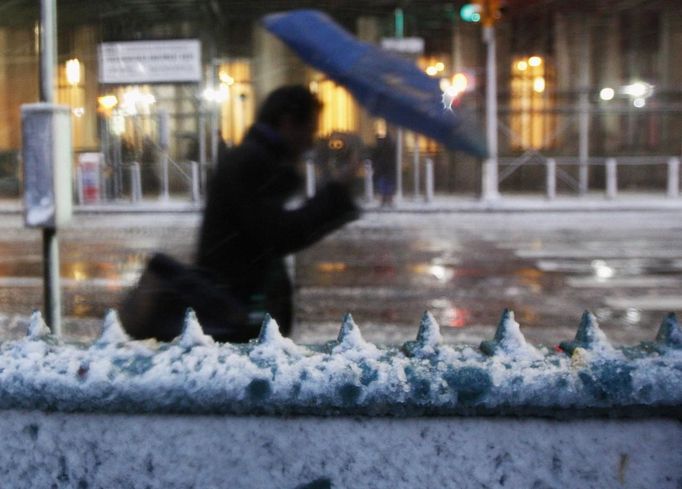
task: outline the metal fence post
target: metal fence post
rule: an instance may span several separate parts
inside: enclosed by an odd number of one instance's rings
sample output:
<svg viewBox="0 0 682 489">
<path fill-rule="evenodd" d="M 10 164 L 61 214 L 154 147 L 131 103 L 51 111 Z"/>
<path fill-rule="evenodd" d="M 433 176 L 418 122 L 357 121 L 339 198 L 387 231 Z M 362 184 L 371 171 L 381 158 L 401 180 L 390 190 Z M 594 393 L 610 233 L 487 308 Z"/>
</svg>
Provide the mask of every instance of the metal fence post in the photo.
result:
<svg viewBox="0 0 682 489">
<path fill-rule="evenodd" d="M 373 164 L 371 159 L 364 159 L 364 185 L 365 199 L 368 204 L 374 201 L 373 173 Z"/>
<path fill-rule="evenodd" d="M 425 188 L 426 196 L 426 202 L 432 202 L 434 195 L 434 185 L 433 164 L 433 160 L 427 157 L 425 167 L 425 178 L 426 190 Z"/>
<path fill-rule="evenodd" d="M 403 129 L 398 127 L 397 131 L 396 152 L 396 165 L 395 169 L 396 175 L 396 184 L 395 188 L 394 201 L 397 203 L 402 202 L 403 192 L 402 163 L 404 138 L 403 137 Z"/>
<path fill-rule="evenodd" d="M 420 195 L 420 158 L 419 137 L 415 133 L 414 138 L 413 168 L 413 175 L 414 197 L 415 200 L 418 200 Z"/>
<path fill-rule="evenodd" d="M 82 169 L 79 163 L 76 167 L 76 178 L 77 200 L 78 204 L 81 205 L 84 203 L 84 196 L 83 181 Z"/>
<path fill-rule="evenodd" d="M 668 168 L 667 191 L 667 196 L 670 198 L 675 198 L 679 196 L 679 176 L 680 158 L 673 157 L 668 160 Z"/>
<path fill-rule="evenodd" d="M 131 202 L 138 202 L 142 199 L 141 176 L 140 164 L 137 162 L 133 162 L 130 167 L 131 175 Z"/>
<path fill-rule="evenodd" d="M 313 160 L 310 159 L 306 161 L 306 194 L 308 198 L 312 198 L 315 194 L 316 190 L 316 185 L 315 166 Z"/>
<path fill-rule="evenodd" d="M 158 113 L 158 129 L 159 145 L 161 149 L 161 168 L 162 176 L 161 193 L 160 198 L 165 201 L 169 200 L 169 145 L 170 139 L 169 116 L 168 111 L 161 109 Z"/>
<path fill-rule="evenodd" d="M 606 194 L 607 198 L 612 199 L 617 196 L 617 162 L 615 158 L 608 158 L 606 161 Z"/>
<path fill-rule="evenodd" d="M 546 193 L 547 199 L 551 200 L 555 199 L 556 195 L 556 162 L 554 158 L 548 158 L 546 161 Z"/>
<path fill-rule="evenodd" d="M 191 169 L 191 202 L 198 202 L 200 199 L 200 170 L 199 163 L 195 161 L 190 161 Z"/>
</svg>

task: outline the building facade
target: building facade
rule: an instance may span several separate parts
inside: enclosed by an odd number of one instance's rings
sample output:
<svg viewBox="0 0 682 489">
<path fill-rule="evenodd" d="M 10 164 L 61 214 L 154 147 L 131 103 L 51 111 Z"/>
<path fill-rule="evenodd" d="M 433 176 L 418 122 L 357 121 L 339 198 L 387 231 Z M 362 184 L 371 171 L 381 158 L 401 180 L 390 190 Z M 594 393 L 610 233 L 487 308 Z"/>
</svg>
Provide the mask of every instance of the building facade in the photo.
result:
<svg viewBox="0 0 682 489">
<path fill-rule="evenodd" d="M 176 9 L 163 12 L 153 0 L 142 2 L 148 9 L 146 21 L 125 10 L 130 2 L 121 2 L 118 10 L 107 11 L 106 3 L 91 2 L 99 11 L 86 10 L 82 17 L 74 13 L 84 6 L 73 0 L 59 3 L 58 102 L 72 107 L 73 152 L 101 152 L 105 155 L 104 179 L 125 171 L 133 160 L 142 163 L 145 188 L 154 189 L 158 174 L 159 113 L 169 113 L 171 171 L 176 188 L 182 188 L 189 160 L 199 162 L 207 168 L 213 163 L 219 138 L 236 145 L 253 120 L 255 108 L 269 90 L 286 83 L 303 83 L 315 90 L 325 106 L 320 123 L 320 138 L 339 132 L 356 134 L 369 146 L 377 132 L 385 131 L 385 124 L 366 113 L 343 88 L 311 69 L 259 25 L 258 18 L 269 10 L 307 6 L 302 2 L 272 2 L 258 10 L 241 2 L 176 1 Z M 565 163 L 565 192 L 575 191 L 579 161 L 590 161 L 590 185 L 598 188 L 604 182 L 600 157 L 630 157 L 633 163 L 620 173 L 625 187 L 645 188 L 661 186 L 664 169 L 646 164 L 647 157 L 679 155 L 682 148 L 682 65 L 675 60 L 682 47 L 682 7 L 675 1 L 637 2 L 572 2 L 570 6 L 548 0 L 531 2 L 509 1 L 495 28 L 496 39 L 501 190 L 538 191 L 544 182 L 544 158 L 552 156 Z M 454 90 L 456 109 L 465 112 L 474 126 L 483 127 L 486 53 L 479 24 L 463 22 L 458 13 L 463 3 L 403 2 L 400 9 L 386 1 L 371 7 L 347 0 L 321 7 L 364 41 L 378 43 L 396 35 L 399 21 L 402 35 L 424 38 L 425 52 L 415 61 L 431 76 L 440 77 L 443 90 Z M 19 191 L 12 183 L 20 176 L 21 104 L 38 101 L 39 29 L 37 10 L 19 12 L 0 23 L 0 112 L 5 122 L 0 128 L 0 172 L 7 191 Z M 198 39 L 201 43 L 202 78 L 195 83 L 101 84 L 98 48 L 102 42 L 159 40 Z M 435 143 L 408 133 L 404 155 L 406 172 L 414 149 L 436 161 L 436 188 L 441 192 L 480 192 L 480 163 L 463 154 L 445 152 Z M 125 193 L 124 183 L 109 192 Z"/>
</svg>

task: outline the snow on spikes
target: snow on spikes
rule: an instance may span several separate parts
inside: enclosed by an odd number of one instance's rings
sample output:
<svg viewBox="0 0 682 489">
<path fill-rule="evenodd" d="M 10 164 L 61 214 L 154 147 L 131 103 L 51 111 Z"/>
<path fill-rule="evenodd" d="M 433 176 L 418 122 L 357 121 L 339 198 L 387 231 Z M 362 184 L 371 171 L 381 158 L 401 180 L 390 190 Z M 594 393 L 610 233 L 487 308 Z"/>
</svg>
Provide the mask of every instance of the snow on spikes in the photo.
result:
<svg viewBox="0 0 682 489">
<path fill-rule="evenodd" d="M 519 323 L 514 320 L 514 312 L 507 308 L 503 312 L 493 340 L 489 340 L 483 341 L 480 345 L 481 351 L 487 355 L 491 356 L 496 355 L 509 357 L 513 359 L 522 360 L 524 359 L 533 360 L 543 357 L 534 347 L 526 342 L 525 338 L 521 332 Z"/>
<path fill-rule="evenodd" d="M 437 355 L 442 341 L 442 336 L 440 331 L 440 327 L 436 320 L 429 311 L 425 311 L 421 319 L 419 328 L 416 340 L 407 342 L 403 346 L 403 351 L 407 356 L 416 357 L 424 357 Z"/>
<path fill-rule="evenodd" d="M 360 330 L 349 312 L 344 317 L 342 325 L 335 345 L 332 350 L 332 353 L 338 353 L 350 351 L 361 351 L 365 353 L 378 354 L 378 350 L 376 346 L 365 341 L 361 334 Z"/>
<path fill-rule="evenodd" d="M 184 348 L 189 349 L 198 346 L 210 346 L 215 344 L 215 342 L 211 336 L 204 334 L 203 330 L 198 320 L 194 311 L 190 308 L 188 308 L 185 315 L 183 331 L 179 338 L 178 345 Z"/>
<path fill-rule="evenodd" d="M 675 313 L 669 313 L 661 324 L 656 337 L 656 342 L 664 346 L 675 349 L 682 349 L 682 331 L 676 317 Z"/>
<path fill-rule="evenodd" d="M 281 334 L 278 324 L 267 312 L 262 323 L 259 335 L 257 342 L 259 344 L 275 344 L 281 342 L 284 338 Z"/>
<path fill-rule="evenodd" d="M 50 330 L 46 324 L 39 310 L 34 310 L 30 318 L 30 321 L 27 333 L 27 337 L 30 339 L 43 339 L 51 334 Z"/>
<path fill-rule="evenodd" d="M 260 354 L 264 354 L 264 350 L 271 350 L 271 353 L 284 352 L 290 355 L 300 355 L 302 348 L 297 345 L 290 339 L 283 336 L 280 331 L 278 323 L 268 314 L 266 314 L 263 321 L 258 339 L 256 341 L 256 347 L 254 350 Z"/>
<path fill-rule="evenodd" d="M 109 309 L 106 314 L 102 326 L 100 337 L 96 340 L 95 345 L 101 347 L 129 342 L 130 338 L 126 333 L 121 325 L 117 311 L 113 309 Z"/>
<path fill-rule="evenodd" d="M 605 334 L 600 328 L 594 315 L 590 312 L 585 310 L 581 318 L 580 324 L 575 337 L 573 341 L 565 341 L 560 343 L 560 348 L 570 355 L 572 355 L 576 348 L 581 348 L 587 350 L 602 352 L 610 352 L 614 350 Z"/>
</svg>

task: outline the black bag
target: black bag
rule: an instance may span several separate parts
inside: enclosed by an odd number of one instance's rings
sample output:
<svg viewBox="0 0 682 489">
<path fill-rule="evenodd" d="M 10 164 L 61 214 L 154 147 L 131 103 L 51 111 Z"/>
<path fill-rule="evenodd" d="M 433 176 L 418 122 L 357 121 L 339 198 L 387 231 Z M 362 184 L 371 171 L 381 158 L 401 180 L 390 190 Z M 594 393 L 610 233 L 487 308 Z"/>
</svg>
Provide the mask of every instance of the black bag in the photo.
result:
<svg viewBox="0 0 682 489">
<path fill-rule="evenodd" d="M 222 342 L 244 342 L 259 335 L 260 324 L 252 324 L 249 320 L 248 307 L 231 294 L 228 288 L 219 285 L 208 272 L 182 264 L 168 255 L 157 253 L 152 256 L 139 280 L 138 284 L 126 295 L 120 307 L 119 314 L 123 327 L 130 336 L 136 339 L 155 338 L 161 341 L 170 341 L 181 334 L 187 309 L 193 308 L 205 333 Z"/>
</svg>

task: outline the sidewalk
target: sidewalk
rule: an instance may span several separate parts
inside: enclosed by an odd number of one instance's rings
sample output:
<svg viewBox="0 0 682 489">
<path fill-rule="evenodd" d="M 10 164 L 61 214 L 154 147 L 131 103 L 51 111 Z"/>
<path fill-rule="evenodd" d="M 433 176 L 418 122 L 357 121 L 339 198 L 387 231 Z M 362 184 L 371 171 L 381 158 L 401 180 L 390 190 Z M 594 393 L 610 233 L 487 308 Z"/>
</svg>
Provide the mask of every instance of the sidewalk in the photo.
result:
<svg viewBox="0 0 682 489">
<path fill-rule="evenodd" d="M 423 197 L 416 199 L 410 195 L 405 196 L 391 207 L 381 207 L 378 202 L 367 204 L 359 197 L 358 202 L 366 212 L 411 213 L 484 212 L 546 212 L 567 211 L 571 212 L 590 211 L 682 211 L 682 197 L 670 198 L 662 194 L 624 193 L 613 199 L 607 199 L 603 193 L 595 193 L 583 197 L 573 196 L 562 196 L 549 200 L 542 195 L 522 194 L 504 194 L 495 200 L 481 200 L 473 196 L 453 195 L 436 195 L 432 202 L 425 202 Z M 124 200 L 120 201 L 78 205 L 74 205 L 74 214 L 96 214 L 197 213 L 201 211 L 203 203 L 191 202 L 185 198 L 172 198 L 167 201 L 148 199 L 135 203 Z M 18 214 L 23 212 L 23 202 L 18 199 L 0 200 L 0 214 Z"/>
</svg>

